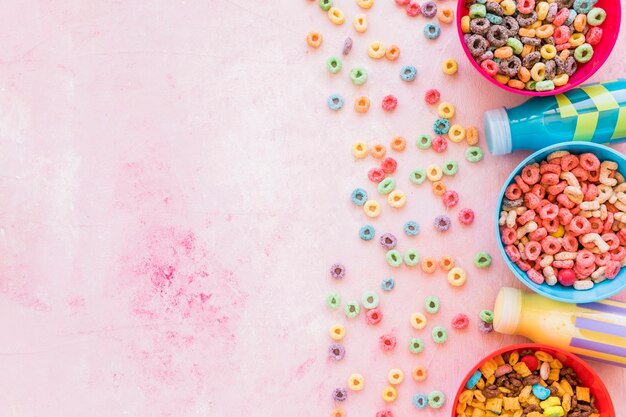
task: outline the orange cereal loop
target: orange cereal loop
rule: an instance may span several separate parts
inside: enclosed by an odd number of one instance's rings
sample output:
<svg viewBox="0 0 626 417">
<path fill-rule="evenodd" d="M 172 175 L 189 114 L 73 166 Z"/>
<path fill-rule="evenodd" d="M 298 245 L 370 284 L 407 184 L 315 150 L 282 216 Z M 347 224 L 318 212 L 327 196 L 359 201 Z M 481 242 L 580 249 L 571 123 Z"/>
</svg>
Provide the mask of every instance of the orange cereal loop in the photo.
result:
<svg viewBox="0 0 626 417">
<path fill-rule="evenodd" d="M 406 141 L 405 137 L 397 136 L 392 139 L 391 144 L 391 148 L 396 151 L 400 152 L 404 150 L 406 146 Z"/>
<path fill-rule="evenodd" d="M 398 46 L 394 44 L 391 44 L 387 49 L 385 53 L 385 56 L 388 60 L 392 61 L 396 60 L 399 56 L 400 54 L 400 50 Z"/>
<path fill-rule="evenodd" d="M 520 80 L 519 80 L 512 79 L 508 81 L 507 85 L 512 88 L 519 89 L 521 90 L 524 89 L 526 84 Z"/>
<path fill-rule="evenodd" d="M 449 256 L 444 255 L 440 258 L 439 265 L 440 266 L 442 270 L 446 271 L 446 272 L 451 270 L 455 265 L 454 259 Z"/>
<path fill-rule="evenodd" d="M 507 84 L 510 79 L 510 77 L 503 74 L 496 74 L 494 77 L 495 80 L 501 84 Z"/>
<path fill-rule="evenodd" d="M 346 415 L 345 411 L 339 408 L 335 408 L 335 409 L 331 411 L 330 417 L 346 417 Z"/>
<path fill-rule="evenodd" d="M 521 66 L 518 72 L 518 76 L 519 80 L 525 83 L 529 81 L 531 77 L 530 70 L 529 70 L 525 67 Z"/>
<path fill-rule="evenodd" d="M 442 8 L 438 10 L 437 17 L 440 22 L 448 24 L 451 23 L 454 19 L 454 11 L 450 8 L 445 7 L 447 8 Z"/>
<path fill-rule="evenodd" d="M 374 145 L 373 145 L 370 151 L 371 155 L 375 158 L 380 159 L 384 157 L 386 153 L 386 149 L 384 145 L 380 144 L 376 144 Z"/>
<path fill-rule="evenodd" d="M 412 375 L 413 379 L 417 382 L 421 382 L 427 379 L 427 372 L 426 368 L 420 365 L 418 365 L 412 369 Z"/>
<path fill-rule="evenodd" d="M 567 59 L 571 54 L 570 50 L 566 49 L 560 52 L 559 56 L 563 61 L 567 60 Z"/>
<path fill-rule="evenodd" d="M 432 273 L 436 270 L 437 266 L 437 263 L 435 259 L 431 257 L 426 257 L 424 258 L 423 258 L 420 265 L 422 270 L 427 273 Z"/>
<path fill-rule="evenodd" d="M 479 143 L 479 139 L 477 127 L 471 126 L 466 129 L 466 140 L 468 144 L 468 145 L 473 146 Z"/>
<path fill-rule="evenodd" d="M 309 46 L 313 48 L 318 48 L 322 43 L 323 39 L 322 35 L 318 32 L 310 32 L 307 36 L 306 41 Z"/>
<path fill-rule="evenodd" d="M 442 196 L 446 191 L 446 187 L 445 184 L 441 181 L 436 181 L 432 183 L 432 190 L 434 194 L 438 196 Z"/>
<path fill-rule="evenodd" d="M 355 100 L 354 107 L 356 111 L 360 113 L 364 113 L 368 111 L 370 107 L 370 100 L 368 97 L 364 96 L 360 96 Z"/>
</svg>

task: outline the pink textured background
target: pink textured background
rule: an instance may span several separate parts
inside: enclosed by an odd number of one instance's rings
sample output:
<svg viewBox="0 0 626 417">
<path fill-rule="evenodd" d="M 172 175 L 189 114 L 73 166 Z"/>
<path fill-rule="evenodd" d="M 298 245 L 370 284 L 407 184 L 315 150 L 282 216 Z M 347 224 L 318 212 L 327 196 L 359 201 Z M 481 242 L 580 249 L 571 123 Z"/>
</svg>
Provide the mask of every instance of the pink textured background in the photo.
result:
<svg viewBox="0 0 626 417">
<path fill-rule="evenodd" d="M 428 43 L 421 34 L 424 18 L 410 19 L 389 0 L 379 0 L 369 12 L 370 31 L 358 36 L 349 24 L 358 10 L 353 1 L 335 0 L 346 13 L 348 24 L 333 27 L 313 1 L 257 2 L 214 0 L 138 2 L 29 1 L 5 3 L 0 14 L 0 285 L 0 415 L 13 417 L 58 416 L 320 416 L 331 411 L 330 390 L 344 384 L 351 371 L 366 376 L 366 390 L 351 396 L 344 406 L 350 416 L 371 416 L 383 405 L 380 393 L 390 366 L 409 371 L 416 362 L 430 366 L 431 377 L 420 386 L 405 380 L 394 408 L 400 416 L 414 413 L 409 399 L 415 392 L 439 389 L 453 396 L 460 376 L 486 352 L 516 340 L 493 334 L 483 337 L 476 331 L 476 312 L 490 306 L 500 285 L 518 285 L 497 255 L 492 223 L 495 196 L 510 169 L 526 154 L 486 159 L 473 167 L 462 159 L 463 146 L 452 144 L 446 156 L 416 151 L 412 143 L 418 134 L 429 131 L 434 115 L 421 99 L 426 88 L 437 87 L 457 108 L 459 123 L 480 125 L 483 110 L 522 101 L 494 89 L 465 63 L 452 26 L 445 26 L 440 40 Z M 366 219 L 347 199 L 355 185 L 376 192 L 364 176 L 372 160 L 354 162 L 349 147 L 357 139 L 388 142 L 394 134 L 409 137 L 408 151 L 399 156 L 399 187 L 409 192 L 408 206 L 393 213 L 384 202 L 382 216 L 372 221 L 379 233 L 389 231 L 401 236 L 401 225 L 412 217 L 424 230 L 415 240 L 400 237 L 401 251 L 414 246 L 424 255 L 452 254 L 470 273 L 466 287 L 452 291 L 441 274 L 426 276 L 416 271 L 390 271 L 376 242 L 362 243 L 356 233 Z M 381 299 L 385 317 L 379 328 L 368 328 L 361 318 L 348 324 L 347 359 L 337 364 L 327 362 L 328 326 L 345 318 L 324 308 L 324 295 L 335 289 L 346 299 L 356 298 L 391 274 L 398 288 Z M 452 233 L 437 237 L 429 224 L 443 209 L 427 187 L 412 187 L 406 177 L 411 168 L 441 162 L 448 157 L 461 161 L 460 173 L 447 184 L 460 191 L 462 204 L 477 211 L 477 221 L 468 229 L 454 223 Z M 443 308 L 431 322 L 447 325 L 454 312 L 465 311 L 473 318 L 472 327 L 463 333 L 452 333 L 447 344 L 435 348 L 430 341 L 421 356 L 411 356 L 405 346 L 413 333 L 407 319 L 430 293 L 441 296 Z M 626 371 L 594 363 L 618 405 L 626 404 Z M 366 56 L 366 45 L 373 40 L 399 43 L 403 53 L 398 62 L 374 62 Z M 593 80 L 624 76 L 626 39 L 622 35 L 612 57 Z M 339 51 L 347 34 L 356 41 L 340 75 L 330 76 L 325 70 L 325 58 Z M 395 354 L 381 354 L 376 345 L 379 333 L 394 330 L 401 344 Z M 348 81 L 348 70 L 361 63 L 371 72 L 367 84 L 357 89 Z M 355 115 L 350 106 L 356 94 L 369 94 L 374 105 L 367 115 Z M 482 273 L 470 264 L 478 249 L 494 254 L 494 266 Z M 324 100 L 332 91 L 343 94 L 348 104 L 340 113 L 329 113 Z M 349 273 L 340 284 L 330 282 L 326 269 L 334 262 L 346 263 Z M 308 30 L 322 30 L 326 41 L 320 50 L 310 50 L 303 41 Z M 398 78 L 399 68 L 407 63 L 418 66 L 418 81 L 407 85 Z M 388 92 L 399 96 L 399 109 L 384 115 L 377 103 Z M 455 57 L 460 63 L 459 75 L 446 78 L 439 69 L 444 57 Z M 449 407 L 426 415 L 449 415 Z"/>
</svg>

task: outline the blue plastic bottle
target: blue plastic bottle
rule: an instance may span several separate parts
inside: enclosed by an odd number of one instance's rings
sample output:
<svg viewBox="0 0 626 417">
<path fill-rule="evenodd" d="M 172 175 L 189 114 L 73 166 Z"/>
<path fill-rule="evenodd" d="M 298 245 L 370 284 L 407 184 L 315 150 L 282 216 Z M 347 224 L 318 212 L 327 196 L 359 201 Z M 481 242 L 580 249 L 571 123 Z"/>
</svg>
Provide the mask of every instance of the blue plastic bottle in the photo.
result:
<svg viewBox="0 0 626 417">
<path fill-rule="evenodd" d="M 484 126 L 487 143 L 491 153 L 495 155 L 507 154 L 517 150 L 537 150 L 550 145 L 571 141 L 590 141 L 600 143 L 616 143 L 626 139 L 626 78 L 591 84 L 553 96 L 535 97 L 516 107 L 508 109 L 502 108 L 487 111 L 484 116 Z"/>
</svg>

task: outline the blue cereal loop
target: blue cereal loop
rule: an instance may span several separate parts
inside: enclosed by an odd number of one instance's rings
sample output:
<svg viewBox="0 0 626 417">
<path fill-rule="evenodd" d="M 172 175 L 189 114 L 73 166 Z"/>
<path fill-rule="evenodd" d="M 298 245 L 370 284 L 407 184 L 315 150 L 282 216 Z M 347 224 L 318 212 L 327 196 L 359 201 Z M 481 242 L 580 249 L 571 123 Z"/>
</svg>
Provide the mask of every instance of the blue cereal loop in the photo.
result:
<svg viewBox="0 0 626 417">
<path fill-rule="evenodd" d="M 532 388 L 533 393 L 538 399 L 543 400 L 547 399 L 551 394 L 550 389 L 546 388 L 539 384 L 534 384 Z"/>
<path fill-rule="evenodd" d="M 333 94 L 328 97 L 327 101 L 328 107 L 332 110 L 336 111 L 340 110 L 343 106 L 344 102 L 343 98 L 339 95 L 337 94 Z"/>
<path fill-rule="evenodd" d="M 486 19 L 491 23 L 495 25 L 499 25 L 502 24 L 503 20 L 503 18 L 494 14 L 490 13 L 487 13 L 486 15 Z"/>
<path fill-rule="evenodd" d="M 408 82 L 412 81 L 416 78 L 417 72 L 416 68 L 414 66 L 408 65 L 401 68 L 400 75 L 401 79 Z"/>
<path fill-rule="evenodd" d="M 412 221 L 407 221 L 404 226 L 404 233 L 409 236 L 415 236 L 419 233 L 420 229 L 418 223 L 414 221 L 410 220 Z"/>
<path fill-rule="evenodd" d="M 352 202 L 356 205 L 359 206 L 363 206 L 368 199 L 368 195 L 366 191 L 364 189 L 360 188 L 356 188 L 352 191 L 351 198 Z"/>
<path fill-rule="evenodd" d="M 470 390 L 474 389 L 474 388 L 482 377 L 482 374 L 480 370 L 476 370 L 469 379 L 465 385 L 466 388 Z"/>
<path fill-rule="evenodd" d="M 373 226 L 369 225 L 365 225 L 359 229 L 359 236 L 362 240 L 367 241 L 368 241 L 374 238 L 375 234 L 375 230 Z"/>
<path fill-rule="evenodd" d="M 573 11 L 577 13 L 586 14 L 594 7 L 597 2 L 597 0 L 575 0 L 573 6 Z"/>
<path fill-rule="evenodd" d="M 428 403 L 428 397 L 423 393 L 418 393 L 413 396 L 412 401 L 414 406 L 419 409 L 423 409 L 427 407 Z"/>
<path fill-rule="evenodd" d="M 434 22 L 430 22 L 432 23 L 427 23 L 424 27 L 424 28 L 423 32 L 426 38 L 430 40 L 434 40 L 438 38 L 441 32 L 440 28 L 438 24 Z"/>
<path fill-rule="evenodd" d="M 381 284 L 381 289 L 384 291 L 391 291 L 395 286 L 395 280 L 392 278 L 384 278 Z"/>
<path fill-rule="evenodd" d="M 450 128 L 450 123 L 448 119 L 443 118 L 439 118 L 437 119 L 436 119 L 433 125 L 433 129 L 435 133 L 436 134 L 440 135 L 448 133 L 448 132 Z"/>
<path fill-rule="evenodd" d="M 565 26 L 567 26 L 571 25 L 574 21 L 578 13 L 574 10 L 570 10 L 569 12 L 569 16 L 568 17 L 564 23 Z"/>
</svg>

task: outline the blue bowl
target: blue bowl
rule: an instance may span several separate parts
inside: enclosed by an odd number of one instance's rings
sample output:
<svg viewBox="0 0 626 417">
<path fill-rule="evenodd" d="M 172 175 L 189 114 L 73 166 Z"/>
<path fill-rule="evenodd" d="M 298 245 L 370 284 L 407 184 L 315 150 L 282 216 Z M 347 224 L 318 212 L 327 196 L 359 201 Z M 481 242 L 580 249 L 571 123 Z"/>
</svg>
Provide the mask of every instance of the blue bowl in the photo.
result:
<svg viewBox="0 0 626 417">
<path fill-rule="evenodd" d="M 547 155 L 555 151 L 564 150 L 574 154 L 578 154 L 587 152 L 595 154 L 601 161 L 610 160 L 618 162 L 618 171 L 626 177 L 626 156 L 608 147 L 590 142 L 568 142 L 566 143 L 549 146 L 534 153 L 520 163 L 508 178 L 499 195 L 495 219 L 495 228 L 500 251 L 507 264 L 516 277 L 528 287 L 537 293 L 554 300 L 569 303 L 588 303 L 608 298 L 618 293 L 626 288 L 626 268 L 622 268 L 617 276 L 611 280 L 607 280 L 595 285 L 591 290 L 576 290 L 571 287 L 565 287 L 558 284 L 551 286 L 544 284 L 539 285 L 530 280 L 524 271 L 523 271 L 510 260 L 504 249 L 500 234 L 500 227 L 498 223 L 500 211 L 507 186 L 513 182 L 515 176 L 521 174 L 523 167 L 531 163 L 540 162 L 546 159 Z"/>
</svg>

